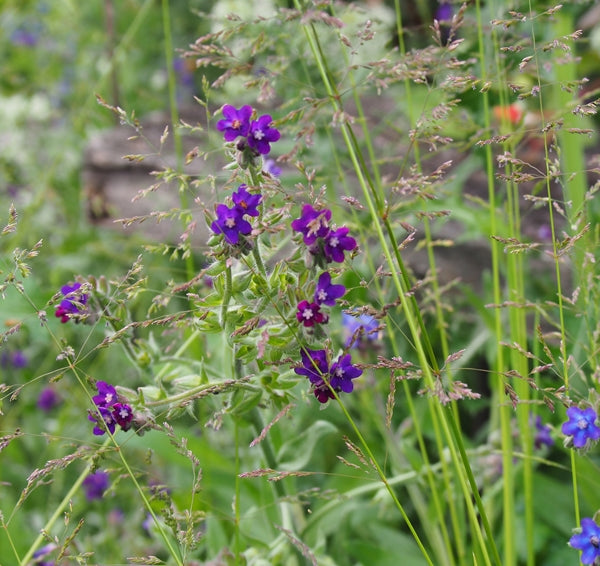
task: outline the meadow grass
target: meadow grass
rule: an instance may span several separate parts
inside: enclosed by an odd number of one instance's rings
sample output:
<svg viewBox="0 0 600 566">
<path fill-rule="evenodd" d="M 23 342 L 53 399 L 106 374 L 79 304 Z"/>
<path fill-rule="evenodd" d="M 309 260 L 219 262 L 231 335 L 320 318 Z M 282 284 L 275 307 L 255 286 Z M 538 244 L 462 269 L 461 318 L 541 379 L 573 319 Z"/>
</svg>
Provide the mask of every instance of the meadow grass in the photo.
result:
<svg viewBox="0 0 600 566">
<path fill-rule="evenodd" d="M 28 156 L 28 131 L 43 132 L 53 121 L 32 111 L 33 77 L 27 93 L 27 58 L 18 59 L 27 28 L 14 23 L 29 12 L 8 6 L 3 23 L 23 33 L 5 41 L 13 61 L 4 90 L 25 107 L 21 118 L 7 114 L 1 120 L 18 128 L 1 164 L 1 199 L 9 219 L 1 233 L 3 320 L 0 397 L 0 564 L 252 564 L 504 566 L 575 563 L 600 564 L 596 442 L 600 437 L 597 386 L 598 319 L 595 97 L 580 69 L 593 50 L 575 22 L 590 7 L 494 2 L 464 4 L 319 2 L 260 3 L 192 2 L 185 10 L 163 0 L 158 8 L 145 1 L 127 26 L 99 31 L 90 23 L 95 9 L 80 9 L 81 23 L 116 42 L 98 76 L 86 77 L 51 115 L 67 112 L 74 128 L 56 125 L 70 156 L 92 121 L 118 121 L 124 136 L 148 141 L 148 153 L 128 156 L 135 163 L 159 157 L 164 163 L 133 200 L 170 194 L 172 208 L 121 220 L 116 231 L 86 221 L 75 157 L 67 168 L 60 153 L 43 151 L 38 164 Z M 135 102 L 151 110 L 150 93 L 139 93 L 144 67 L 134 70 L 132 45 L 163 57 L 162 87 L 154 94 L 169 118 L 158 143 L 146 132 Z M 174 236 L 165 242 L 135 229 L 170 222 Z M 197 39 L 175 53 L 180 24 L 191 34 L 193 17 L 199 21 Z M 192 91 L 179 73 L 174 55 L 195 71 Z M 192 124 L 179 118 L 192 103 L 198 119 Z M 148 29 L 160 29 L 162 42 L 149 41 Z M 44 47 L 33 38 L 29 58 Z"/>
</svg>

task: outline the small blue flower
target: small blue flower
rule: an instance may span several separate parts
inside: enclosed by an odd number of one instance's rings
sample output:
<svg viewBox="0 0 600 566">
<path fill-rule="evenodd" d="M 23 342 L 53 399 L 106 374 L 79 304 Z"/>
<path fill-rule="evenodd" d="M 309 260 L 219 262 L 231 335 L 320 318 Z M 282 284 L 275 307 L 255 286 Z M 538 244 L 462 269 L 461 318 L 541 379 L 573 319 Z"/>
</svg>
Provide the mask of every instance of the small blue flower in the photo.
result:
<svg viewBox="0 0 600 566">
<path fill-rule="evenodd" d="M 280 140 L 280 132 L 275 128 L 271 127 L 272 119 L 270 115 L 264 115 L 251 123 L 248 135 L 248 146 L 256 151 L 260 154 L 265 155 L 270 152 L 270 143 Z"/>
<path fill-rule="evenodd" d="M 353 384 L 352 380 L 363 374 L 362 370 L 351 364 L 351 354 L 346 354 L 339 357 L 337 361 L 331 366 L 331 374 L 330 383 L 331 387 L 337 391 L 342 391 L 346 393 L 351 393 L 353 390 Z"/>
<path fill-rule="evenodd" d="M 223 234 L 226 242 L 230 244 L 235 245 L 239 243 L 240 235 L 247 235 L 251 233 L 252 228 L 249 222 L 243 218 L 243 215 L 237 205 L 230 208 L 224 204 L 218 204 L 216 208 L 217 219 L 211 225 L 212 231 L 216 234 Z"/>
<path fill-rule="evenodd" d="M 330 273 L 326 271 L 320 275 L 316 288 L 314 298 L 316 303 L 320 305 L 323 304 L 329 306 L 334 306 L 337 299 L 342 297 L 345 294 L 346 290 L 345 286 L 340 284 L 331 284 L 331 277 Z"/>
<path fill-rule="evenodd" d="M 585 447 L 589 440 L 594 441 L 600 439 L 600 428 L 596 425 L 597 415 L 593 408 L 580 409 L 579 407 L 571 407 L 567 409 L 567 415 L 569 420 L 562 425 L 562 432 L 567 436 L 572 437 L 572 443 L 575 448 L 581 448 Z"/>
<path fill-rule="evenodd" d="M 363 344 L 363 339 L 370 340 L 377 340 L 379 337 L 379 322 L 373 317 L 366 314 L 362 314 L 358 316 L 354 316 L 343 312 L 342 319 L 342 323 L 344 328 L 345 344 L 346 348 L 358 348 Z"/>
<path fill-rule="evenodd" d="M 316 242 L 317 238 L 321 238 L 327 235 L 330 231 L 329 223 L 332 214 L 330 209 L 315 210 L 310 204 L 305 204 L 302 209 L 302 212 L 300 217 L 292 221 L 291 226 L 294 231 L 299 232 L 303 235 L 303 240 L 305 245 L 310 246 Z"/>
<path fill-rule="evenodd" d="M 258 206 L 262 199 L 262 195 L 249 193 L 245 184 L 239 186 L 237 191 L 232 194 L 232 199 L 236 207 L 241 214 L 246 214 L 254 217 L 259 216 Z"/>
<path fill-rule="evenodd" d="M 344 262 L 344 252 L 354 250 L 357 246 L 356 240 L 348 235 L 349 229 L 346 227 L 342 227 L 331 231 L 325 237 L 324 251 L 325 257 L 328 262 L 334 261 L 340 263 Z"/>
<path fill-rule="evenodd" d="M 581 521 L 581 532 L 573 535 L 569 541 L 571 547 L 582 551 L 581 558 L 582 565 L 594 565 L 600 557 L 600 527 L 592 518 L 583 518 Z"/>
<path fill-rule="evenodd" d="M 251 106 L 245 105 L 238 110 L 230 105 L 225 105 L 222 110 L 224 119 L 217 122 L 217 130 L 224 132 L 224 139 L 227 141 L 234 141 L 238 136 L 247 137 L 250 127 L 250 120 L 253 111 Z"/>
</svg>

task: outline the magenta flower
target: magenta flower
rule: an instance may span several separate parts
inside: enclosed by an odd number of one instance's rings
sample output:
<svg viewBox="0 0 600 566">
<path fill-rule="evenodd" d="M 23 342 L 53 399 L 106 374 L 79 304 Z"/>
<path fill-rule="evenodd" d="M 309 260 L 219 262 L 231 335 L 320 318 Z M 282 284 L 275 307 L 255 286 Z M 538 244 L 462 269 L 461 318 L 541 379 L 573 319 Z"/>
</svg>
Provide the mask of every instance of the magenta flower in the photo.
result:
<svg viewBox="0 0 600 566">
<path fill-rule="evenodd" d="M 270 143 L 280 140 L 280 132 L 275 128 L 271 128 L 272 120 L 271 115 L 264 115 L 251 123 L 248 135 L 248 143 L 249 147 L 256 150 L 259 154 L 264 155 L 268 154 L 270 151 Z"/>
<path fill-rule="evenodd" d="M 251 106 L 245 105 L 238 110 L 230 105 L 225 105 L 222 110 L 224 119 L 217 122 L 217 130 L 224 132 L 224 139 L 227 141 L 234 141 L 238 136 L 247 137 L 250 127 L 250 119 L 253 111 Z"/>
<path fill-rule="evenodd" d="M 97 423 L 93 430 L 93 435 L 102 436 L 107 430 L 114 435 L 117 424 L 122 430 L 126 431 L 130 429 L 133 418 L 133 409 L 127 404 L 120 402 L 115 387 L 103 381 L 98 381 L 96 384 L 98 394 L 92 397 L 97 410 L 88 414 L 88 420 Z"/>
<path fill-rule="evenodd" d="M 129 405 L 121 403 L 115 403 L 112 407 L 112 415 L 117 424 L 125 431 L 130 429 L 133 418 L 133 413 L 132 409 Z"/>
<path fill-rule="evenodd" d="M 320 305 L 316 303 L 310 303 L 305 300 L 298 304 L 297 320 L 302 323 L 306 327 L 312 327 L 316 324 L 326 323 L 328 320 L 327 314 L 320 312 Z"/>
<path fill-rule="evenodd" d="M 346 293 L 346 288 L 342 284 L 331 285 L 331 275 L 326 271 L 320 275 L 317 285 L 314 298 L 316 303 L 320 305 L 334 306 L 336 299 L 340 298 Z"/>
<path fill-rule="evenodd" d="M 342 227 L 335 230 L 330 231 L 325 237 L 324 253 L 327 261 L 334 261 L 340 263 L 344 262 L 344 252 L 354 250 L 357 246 L 356 240 L 348 235 L 349 229 L 346 227 Z"/>
<path fill-rule="evenodd" d="M 581 532 L 572 536 L 568 543 L 571 547 L 582 551 L 581 558 L 581 563 L 585 565 L 592 565 L 597 564 L 600 557 L 600 526 L 591 518 L 583 518 L 581 521 Z"/>
<path fill-rule="evenodd" d="M 353 384 L 352 380 L 362 375 L 362 370 L 351 364 L 351 354 L 346 354 L 339 357 L 337 361 L 331 366 L 331 377 L 329 383 L 334 390 L 349 393 L 353 391 Z"/>
<path fill-rule="evenodd" d="M 258 216 L 259 212 L 257 208 L 262 199 L 262 195 L 249 193 L 245 184 L 239 185 L 237 192 L 232 193 L 232 199 L 236 207 L 241 214 L 246 214 L 250 216 Z"/>
<path fill-rule="evenodd" d="M 302 233 L 305 245 L 310 246 L 314 244 L 318 238 L 324 238 L 330 231 L 329 223 L 332 215 L 331 210 L 327 209 L 320 210 L 316 210 L 309 204 L 304 204 L 301 215 L 298 219 L 293 220 L 291 224 L 293 230 Z"/>
<path fill-rule="evenodd" d="M 595 441 L 600 439 L 600 429 L 596 423 L 598 417 L 593 408 L 580 409 L 579 407 L 574 406 L 567 409 L 567 415 L 569 420 L 562 425 L 562 432 L 567 436 L 572 437 L 572 443 L 575 448 L 584 448 L 589 441 Z"/>
<path fill-rule="evenodd" d="M 61 292 L 65 297 L 60 303 L 55 313 L 56 317 L 60 318 L 62 323 L 66 323 L 73 316 L 79 314 L 87 302 L 88 298 L 86 294 L 77 293 L 81 287 L 80 283 L 77 282 L 72 285 L 65 285 L 61 288 Z"/>
<path fill-rule="evenodd" d="M 243 215 L 238 207 L 234 205 L 231 209 L 224 204 L 218 204 L 216 208 L 217 219 L 211 225 L 212 231 L 216 234 L 223 234 L 226 241 L 230 244 L 235 245 L 239 243 L 240 234 L 245 235 L 250 234 L 252 228 L 249 222 L 243 218 Z"/>
<path fill-rule="evenodd" d="M 109 483 L 109 476 L 108 472 L 98 471 L 97 472 L 90 474 L 84 479 L 82 484 L 84 488 L 86 497 L 89 502 L 95 499 L 101 499 L 104 493 L 108 489 Z"/>
</svg>

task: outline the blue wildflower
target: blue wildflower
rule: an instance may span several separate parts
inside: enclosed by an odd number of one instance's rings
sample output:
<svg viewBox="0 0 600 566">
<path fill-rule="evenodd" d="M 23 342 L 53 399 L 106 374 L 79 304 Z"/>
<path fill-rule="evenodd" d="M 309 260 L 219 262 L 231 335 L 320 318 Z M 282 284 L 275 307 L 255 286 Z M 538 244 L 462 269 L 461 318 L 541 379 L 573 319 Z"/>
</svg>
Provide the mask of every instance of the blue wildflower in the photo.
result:
<svg viewBox="0 0 600 566">
<path fill-rule="evenodd" d="M 334 306 L 336 299 L 340 298 L 345 294 L 346 290 L 345 286 L 341 284 L 331 284 L 331 277 L 330 273 L 326 271 L 320 275 L 316 288 L 314 298 L 316 303 L 320 305 L 323 304 L 329 306 Z"/>
<path fill-rule="evenodd" d="M 353 390 L 353 384 L 352 380 L 363 374 L 362 370 L 351 364 L 351 354 L 346 354 L 339 357 L 337 361 L 331 366 L 331 377 L 329 382 L 332 388 L 337 391 L 342 391 L 346 393 L 351 393 Z"/>
<path fill-rule="evenodd" d="M 572 437 L 572 443 L 575 448 L 581 448 L 585 447 L 589 440 L 594 441 L 600 439 L 600 427 L 596 426 L 597 414 L 593 408 L 580 409 L 579 407 L 571 407 L 567 409 L 567 415 L 569 420 L 562 425 L 562 432 L 567 436 Z"/>
<path fill-rule="evenodd" d="M 239 243 L 240 235 L 247 235 L 251 233 L 252 228 L 249 222 L 243 218 L 243 214 L 237 206 L 229 207 L 224 204 L 218 204 L 216 208 L 217 219 L 211 225 L 212 231 L 216 234 L 223 234 L 226 241 L 230 244 L 235 245 Z"/>
<path fill-rule="evenodd" d="M 89 502 L 95 499 L 101 499 L 104 493 L 108 489 L 109 483 L 109 476 L 108 472 L 98 471 L 88 475 L 83 481 L 83 485 L 86 497 Z"/>
<path fill-rule="evenodd" d="M 275 128 L 271 127 L 272 123 L 272 119 L 270 115 L 264 115 L 251 123 L 248 135 L 248 146 L 262 155 L 267 155 L 270 151 L 270 143 L 280 140 L 280 132 Z"/>
<path fill-rule="evenodd" d="M 362 314 L 358 316 L 354 316 L 346 313 L 342 313 L 342 323 L 344 328 L 345 344 L 346 348 L 359 348 L 364 339 L 371 340 L 376 340 L 379 336 L 379 322 L 373 317 L 366 314 Z"/>
<path fill-rule="evenodd" d="M 71 318 L 79 314 L 84 306 L 86 305 L 88 298 L 86 294 L 81 294 L 79 291 L 81 284 L 76 282 L 72 285 L 65 285 L 61 288 L 61 292 L 65 298 L 60 303 L 55 313 L 56 317 L 60 318 L 62 323 L 66 323 Z"/>
<path fill-rule="evenodd" d="M 573 535 L 569 541 L 569 545 L 573 548 L 582 551 L 581 558 L 582 564 L 587 565 L 597 564 L 597 560 L 600 559 L 600 527 L 592 518 L 583 518 L 581 521 L 581 532 Z"/>
<path fill-rule="evenodd" d="M 253 111 L 251 106 L 245 105 L 238 110 L 234 107 L 230 105 L 225 105 L 222 110 L 224 119 L 217 122 L 217 130 L 224 132 L 224 139 L 227 141 L 234 141 L 238 136 L 245 137 L 247 136 L 250 128 L 250 120 Z"/>
</svg>

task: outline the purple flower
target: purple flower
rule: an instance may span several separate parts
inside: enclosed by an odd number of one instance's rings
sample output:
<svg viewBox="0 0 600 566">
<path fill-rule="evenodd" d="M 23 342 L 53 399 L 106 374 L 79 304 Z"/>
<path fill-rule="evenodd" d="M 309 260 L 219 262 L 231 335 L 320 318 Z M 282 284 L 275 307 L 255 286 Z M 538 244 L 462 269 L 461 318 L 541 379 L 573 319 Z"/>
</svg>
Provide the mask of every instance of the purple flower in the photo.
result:
<svg viewBox="0 0 600 566">
<path fill-rule="evenodd" d="M 127 431 L 131 427 L 131 423 L 133 419 L 133 412 L 131 407 L 127 404 L 119 403 L 115 403 L 112 407 L 112 415 L 117 424 L 121 427 L 122 430 Z"/>
<path fill-rule="evenodd" d="M 51 543 L 46 545 L 35 551 L 32 557 L 33 563 L 37 566 L 55 566 L 56 563 L 54 561 L 42 560 L 43 559 L 47 559 L 52 552 L 59 547 L 55 544 Z"/>
<path fill-rule="evenodd" d="M 260 154 L 265 155 L 270 152 L 270 143 L 280 140 L 280 132 L 276 129 L 271 127 L 272 119 L 270 115 L 264 115 L 251 123 L 248 135 L 248 143 L 249 147 L 256 150 Z"/>
<path fill-rule="evenodd" d="M 538 415 L 535 420 L 535 429 L 536 433 L 534 439 L 534 445 L 536 449 L 540 449 L 544 445 L 550 447 L 554 445 L 554 440 L 551 435 L 551 430 L 550 426 L 543 424 L 540 416 Z"/>
<path fill-rule="evenodd" d="M 105 434 L 107 428 L 111 435 L 115 433 L 116 421 L 110 408 L 102 406 L 98 406 L 95 412 L 88 415 L 88 420 L 97 423 L 93 430 L 93 434 L 99 436 Z M 104 426 L 100 426 L 100 422 L 98 419 L 98 412 L 103 422 Z"/>
<path fill-rule="evenodd" d="M 325 237 L 330 231 L 329 222 L 331 218 L 331 210 L 327 209 L 320 210 L 316 210 L 309 204 L 304 204 L 301 215 L 298 219 L 293 220 L 291 224 L 293 230 L 302 233 L 305 245 L 309 246 L 313 245 L 318 238 Z"/>
<path fill-rule="evenodd" d="M 262 195 L 249 193 L 245 184 L 239 185 L 237 192 L 232 193 L 232 199 L 236 207 L 241 214 L 246 214 L 250 216 L 258 216 L 259 212 L 257 208 L 262 199 Z"/>
<path fill-rule="evenodd" d="M 327 402 L 330 399 L 334 399 L 335 397 L 333 393 L 327 384 L 322 380 L 321 383 L 314 386 L 313 388 L 313 392 L 318 401 L 323 404 Z"/>
<path fill-rule="evenodd" d="M 328 363 L 326 350 L 313 350 L 306 348 L 301 348 L 302 366 L 294 369 L 295 373 L 307 377 L 312 384 L 318 385 L 323 383 L 323 375 L 327 375 L 329 371 L 329 367 Z"/>
<path fill-rule="evenodd" d="M 331 275 L 326 271 L 320 275 L 317 285 L 314 298 L 316 303 L 320 305 L 334 306 L 336 299 L 341 298 L 346 292 L 345 286 L 340 284 L 332 285 L 331 282 Z"/>
<path fill-rule="evenodd" d="M 346 227 L 342 227 L 340 228 L 329 232 L 325 237 L 324 253 L 327 261 L 334 261 L 340 263 L 344 261 L 344 251 L 352 251 L 358 246 L 355 239 L 347 235 L 350 230 Z"/>
<path fill-rule="evenodd" d="M 10 38 L 11 42 L 15 45 L 28 47 L 32 47 L 36 45 L 39 37 L 35 33 L 19 28 L 12 33 Z"/>
<path fill-rule="evenodd" d="M 227 141 L 234 141 L 238 136 L 247 137 L 250 127 L 250 119 L 253 111 L 251 106 L 245 105 L 238 110 L 230 105 L 225 105 L 222 110 L 224 119 L 217 122 L 217 129 L 224 132 L 224 139 Z"/>
<path fill-rule="evenodd" d="M 103 381 L 97 381 L 96 386 L 98 391 L 97 395 L 93 396 L 92 401 L 99 407 L 110 407 L 116 403 L 118 399 L 118 397 L 115 387 Z"/>
<path fill-rule="evenodd" d="M 327 314 L 320 312 L 320 305 L 314 302 L 310 303 L 305 300 L 298 304 L 298 311 L 296 314 L 297 320 L 302 323 L 306 327 L 312 327 L 316 324 L 326 323 L 328 320 Z"/>
<path fill-rule="evenodd" d="M 16 369 L 20 369 L 25 368 L 28 364 L 27 358 L 24 353 L 20 350 L 11 351 L 3 351 L 0 357 L 0 367 L 7 367 L 11 366 Z"/>
<path fill-rule="evenodd" d="M 54 408 L 60 403 L 60 399 L 55 390 L 51 387 L 46 387 L 48 388 L 43 389 L 38 398 L 37 403 L 37 407 L 42 410 L 46 412 L 50 411 Z"/>
<path fill-rule="evenodd" d="M 355 316 L 344 313 L 342 315 L 342 323 L 344 327 L 345 343 L 346 348 L 358 348 L 361 344 L 361 339 L 364 337 L 370 340 L 376 340 L 378 337 L 379 322 L 373 317 L 366 314 Z"/>
<path fill-rule="evenodd" d="M 230 244 L 234 245 L 238 244 L 240 234 L 246 235 L 251 233 L 252 228 L 250 223 L 243 218 L 243 215 L 238 207 L 234 205 L 231 209 L 224 204 L 218 204 L 216 208 L 217 219 L 211 225 L 212 231 L 216 234 L 223 234 L 226 241 Z"/>
<path fill-rule="evenodd" d="M 107 472 L 99 471 L 87 476 L 83 481 L 83 485 L 86 497 L 89 502 L 95 499 L 101 499 L 109 484 L 109 475 Z"/>
<path fill-rule="evenodd" d="M 263 171 L 269 174 L 274 177 L 278 177 L 282 174 L 282 169 L 276 164 L 275 160 L 269 158 L 269 159 L 264 160 L 263 165 Z"/>
<path fill-rule="evenodd" d="M 330 383 L 331 387 L 337 391 L 342 391 L 346 393 L 349 393 L 353 391 L 353 384 L 352 380 L 362 375 L 362 370 L 351 364 L 351 354 L 346 354 L 339 357 L 337 361 L 331 366 L 331 374 Z"/>
<path fill-rule="evenodd" d="M 589 440 L 594 441 L 600 439 L 600 428 L 596 425 L 597 415 L 593 408 L 580 409 L 579 407 L 571 407 L 567 409 L 567 415 L 569 420 L 562 425 L 562 432 L 567 436 L 572 437 L 572 443 L 575 448 L 584 448 Z"/>
<path fill-rule="evenodd" d="M 65 285 L 61 288 L 61 292 L 65 297 L 60 303 L 55 313 L 56 317 L 60 318 L 62 323 L 66 323 L 72 316 L 80 313 L 81 307 L 85 306 L 88 298 L 86 294 L 77 293 L 81 287 L 80 283 L 77 282 L 72 285 Z"/>
<path fill-rule="evenodd" d="M 452 5 L 444 1 L 442 1 L 439 6 L 435 13 L 435 17 L 438 21 L 443 22 L 452 20 L 453 14 L 453 10 Z"/>
<path fill-rule="evenodd" d="M 571 547 L 582 551 L 581 558 L 581 563 L 585 565 L 591 565 L 596 564 L 596 560 L 600 558 L 600 526 L 591 518 L 583 518 L 581 521 L 581 532 L 572 536 L 568 543 Z"/>
</svg>

